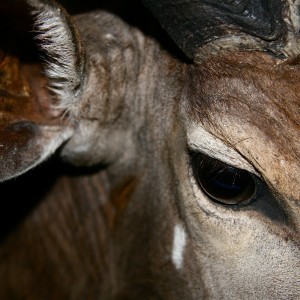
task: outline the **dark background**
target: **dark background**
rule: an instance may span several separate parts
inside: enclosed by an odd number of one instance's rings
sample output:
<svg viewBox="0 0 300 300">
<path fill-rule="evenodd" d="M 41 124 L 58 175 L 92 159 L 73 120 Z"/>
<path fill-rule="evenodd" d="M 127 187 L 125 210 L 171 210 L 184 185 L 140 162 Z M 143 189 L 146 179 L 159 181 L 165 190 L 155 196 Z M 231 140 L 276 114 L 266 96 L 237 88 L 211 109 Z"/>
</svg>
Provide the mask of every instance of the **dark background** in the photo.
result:
<svg viewBox="0 0 300 300">
<path fill-rule="evenodd" d="M 62 4 L 70 14 L 74 15 L 75 14 L 85 13 L 90 11 L 99 9 L 108 11 L 113 13 L 121 17 L 125 21 L 130 24 L 138 27 L 147 33 L 151 35 L 156 35 L 160 31 L 160 27 L 157 21 L 143 4 L 141 0 L 88 0 L 59 0 L 58 2 Z"/>
</svg>

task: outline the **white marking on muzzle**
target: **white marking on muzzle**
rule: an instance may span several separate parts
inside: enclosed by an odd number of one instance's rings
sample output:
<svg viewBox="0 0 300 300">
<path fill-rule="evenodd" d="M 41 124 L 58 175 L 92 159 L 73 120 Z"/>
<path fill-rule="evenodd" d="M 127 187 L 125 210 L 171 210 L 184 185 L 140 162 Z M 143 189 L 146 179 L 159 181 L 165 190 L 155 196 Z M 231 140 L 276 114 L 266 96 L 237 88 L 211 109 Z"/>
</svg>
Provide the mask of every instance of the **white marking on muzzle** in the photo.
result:
<svg viewBox="0 0 300 300">
<path fill-rule="evenodd" d="M 173 246 L 172 251 L 172 259 L 173 263 L 176 268 L 177 269 L 181 269 L 183 264 L 183 256 L 186 243 L 186 234 L 181 224 L 177 224 L 174 228 Z"/>
</svg>

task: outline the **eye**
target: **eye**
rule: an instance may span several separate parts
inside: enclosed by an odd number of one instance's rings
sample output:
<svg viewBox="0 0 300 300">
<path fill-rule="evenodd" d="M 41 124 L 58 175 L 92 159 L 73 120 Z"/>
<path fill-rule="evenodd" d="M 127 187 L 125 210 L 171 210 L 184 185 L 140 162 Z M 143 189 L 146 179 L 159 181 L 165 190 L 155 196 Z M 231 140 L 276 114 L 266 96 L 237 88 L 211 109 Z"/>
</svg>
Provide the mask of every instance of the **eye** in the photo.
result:
<svg viewBox="0 0 300 300">
<path fill-rule="evenodd" d="M 221 204 L 243 206 L 248 204 L 256 198 L 256 183 L 254 175 L 244 170 L 239 169 L 209 157 L 200 153 L 191 153 L 191 161 L 194 175 L 199 186 L 210 199 Z"/>
</svg>

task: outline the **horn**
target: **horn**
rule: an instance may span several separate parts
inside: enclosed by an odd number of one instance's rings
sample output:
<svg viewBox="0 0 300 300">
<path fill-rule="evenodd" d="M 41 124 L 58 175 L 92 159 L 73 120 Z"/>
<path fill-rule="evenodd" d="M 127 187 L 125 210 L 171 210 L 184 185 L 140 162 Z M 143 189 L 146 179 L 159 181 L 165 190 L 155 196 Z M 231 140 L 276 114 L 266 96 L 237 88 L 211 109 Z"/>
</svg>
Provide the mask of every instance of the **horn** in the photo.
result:
<svg viewBox="0 0 300 300">
<path fill-rule="evenodd" d="M 206 55 L 210 55 L 221 50 L 251 50 L 270 51 L 277 56 L 292 57 L 298 56 L 300 52 L 299 43 L 299 0 L 294 1 L 290 0 L 285 1 L 277 0 L 237 0 L 233 1 L 227 0 L 174 0 L 143 0 L 144 4 L 151 10 L 163 27 L 185 54 L 196 62 L 203 59 Z"/>
</svg>

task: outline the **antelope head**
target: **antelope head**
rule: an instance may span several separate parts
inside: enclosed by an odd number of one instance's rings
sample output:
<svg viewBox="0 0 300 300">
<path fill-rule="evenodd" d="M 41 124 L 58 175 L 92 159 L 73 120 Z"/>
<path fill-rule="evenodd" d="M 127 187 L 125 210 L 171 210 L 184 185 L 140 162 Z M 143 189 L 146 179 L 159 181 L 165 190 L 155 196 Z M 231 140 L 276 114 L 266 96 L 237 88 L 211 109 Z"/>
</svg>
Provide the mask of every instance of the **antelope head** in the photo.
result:
<svg viewBox="0 0 300 300">
<path fill-rule="evenodd" d="M 31 31 L 37 48 L 29 53 L 38 53 L 30 60 L 19 60 L 10 48 L 1 51 L 0 80 L 1 113 L 0 126 L 0 179 L 3 181 L 21 174 L 43 161 L 59 148 L 61 157 L 75 165 L 92 166 L 105 163 L 111 187 L 121 186 L 118 203 L 120 219 L 113 238 L 122 250 L 114 264 L 117 286 L 127 288 L 117 296 L 134 295 L 129 299 L 142 299 L 145 295 L 136 287 L 147 286 L 151 299 L 294 299 L 300 296 L 300 184 L 299 138 L 300 78 L 300 33 L 299 1 L 263 0 L 233 1 L 201 0 L 196 1 L 144 0 L 145 4 L 157 18 L 162 26 L 188 59 L 181 59 L 172 55 L 151 38 L 108 14 L 98 12 L 71 18 L 57 2 L 46 0 L 28 0 L 24 2 L 15 0 L 2 5 L 5 11 L 22 4 L 35 25 Z M 43 55 L 45 63 L 35 58 Z"/>
<path fill-rule="evenodd" d="M 145 1 L 146 5 L 152 10 L 165 29 L 178 45 L 193 62 L 188 68 L 182 99 L 182 111 L 187 133 L 187 143 L 192 155 L 190 178 L 181 172 L 183 165 L 178 170 L 184 201 L 183 218 L 193 240 L 193 247 L 203 274 L 204 296 L 218 299 L 245 298 L 299 298 L 299 273 L 300 262 L 299 249 L 300 207 L 299 114 L 300 110 L 299 25 L 299 1 Z M 192 279 L 191 287 L 197 287 L 196 280 Z M 187 180 L 193 188 L 189 190 Z"/>
</svg>

